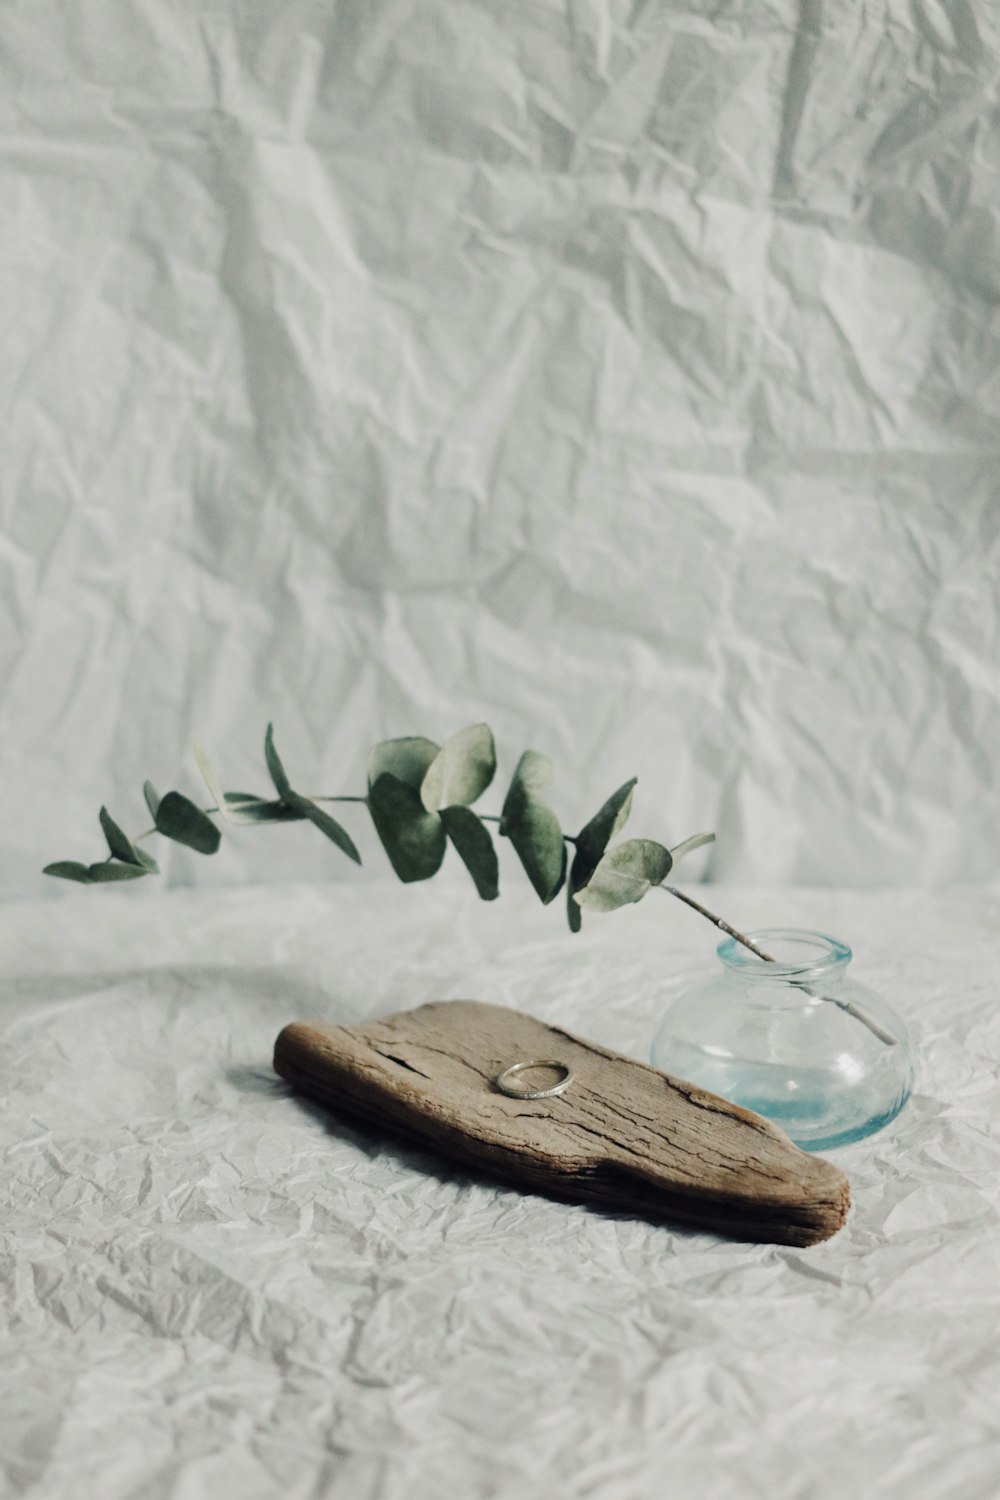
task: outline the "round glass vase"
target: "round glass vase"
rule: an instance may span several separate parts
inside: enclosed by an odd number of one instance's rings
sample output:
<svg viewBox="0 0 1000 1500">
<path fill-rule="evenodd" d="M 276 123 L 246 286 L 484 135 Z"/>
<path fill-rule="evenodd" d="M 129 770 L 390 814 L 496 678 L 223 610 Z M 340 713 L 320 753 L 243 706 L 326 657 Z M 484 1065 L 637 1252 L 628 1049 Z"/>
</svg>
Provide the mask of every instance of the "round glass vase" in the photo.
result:
<svg viewBox="0 0 1000 1500">
<path fill-rule="evenodd" d="M 663 1018 L 653 1041 L 652 1058 L 655 1067 L 705 1088 L 770 1119 L 804 1150 L 822 1150 L 858 1141 L 883 1127 L 897 1115 L 911 1094 L 914 1074 L 914 1051 L 903 1020 L 880 996 L 846 975 L 852 952 L 845 944 L 820 933 L 790 929 L 762 929 L 747 935 L 777 962 L 767 962 L 732 938 L 716 949 L 723 969 L 674 1001 Z"/>
</svg>

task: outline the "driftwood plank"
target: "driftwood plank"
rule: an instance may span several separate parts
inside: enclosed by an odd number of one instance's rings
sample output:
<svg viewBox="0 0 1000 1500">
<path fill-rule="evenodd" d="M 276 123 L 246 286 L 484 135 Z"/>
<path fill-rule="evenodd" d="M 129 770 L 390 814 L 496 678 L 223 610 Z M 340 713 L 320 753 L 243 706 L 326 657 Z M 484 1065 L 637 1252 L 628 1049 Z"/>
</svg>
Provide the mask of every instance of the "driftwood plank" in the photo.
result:
<svg viewBox="0 0 1000 1500">
<path fill-rule="evenodd" d="M 589 1201 L 683 1226 L 713 1230 L 739 1239 L 806 1246 L 828 1238 L 844 1224 L 850 1200 L 848 1179 L 833 1164 L 799 1150 L 772 1123 L 699 1088 L 517 1011 L 469 1000 L 434 1003 L 353 1027 L 294 1022 L 276 1038 L 275 1070 L 293 1086 L 347 1116 L 410 1139 L 513 1185 L 566 1199 Z M 510 1064 L 537 1058 L 553 1058 L 571 1067 L 575 1077 L 564 1095 L 538 1100 L 516 1100 L 497 1090 L 494 1080 Z"/>
</svg>

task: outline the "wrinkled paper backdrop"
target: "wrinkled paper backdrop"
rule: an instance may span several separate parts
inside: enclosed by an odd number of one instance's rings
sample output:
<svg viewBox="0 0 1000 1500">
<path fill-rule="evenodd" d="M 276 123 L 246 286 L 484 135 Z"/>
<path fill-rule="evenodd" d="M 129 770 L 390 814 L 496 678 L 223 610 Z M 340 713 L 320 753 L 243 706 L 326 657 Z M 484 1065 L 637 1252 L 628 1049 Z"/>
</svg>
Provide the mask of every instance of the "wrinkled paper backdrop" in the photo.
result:
<svg viewBox="0 0 1000 1500">
<path fill-rule="evenodd" d="M 260 743 L 269 716 L 298 784 L 312 791 L 362 791 L 365 748 L 382 735 L 446 733 L 483 717 L 498 731 L 504 777 L 527 744 L 556 759 L 555 809 L 574 828 L 630 773 L 641 776 L 635 830 L 673 842 L 703 826 L 720 831 L 707 878 L 868 885 L 994 880 L 997 874 L 1000 485 L 1000 140 L 996 105 L 1000 7 L 941 0 L 749 0 L 743 4 L 506 3 L 60 4 L 41 0 L 0 10 L 0 309 L 3 318 L 0 756 L 3 890 L 60 892 L 36 872 L 48 858 L 99 856 L 102 800 L 132 832 L 146 825 L 140 783 L 197 787 L 189 743 L 203 737 L 232 787 L 264 788 Z M 212 862 L 165 848 L 168 880 L 225 882 L 355 875 L 321 838 L 296 829 L 244 834 Z"/>
</svg>

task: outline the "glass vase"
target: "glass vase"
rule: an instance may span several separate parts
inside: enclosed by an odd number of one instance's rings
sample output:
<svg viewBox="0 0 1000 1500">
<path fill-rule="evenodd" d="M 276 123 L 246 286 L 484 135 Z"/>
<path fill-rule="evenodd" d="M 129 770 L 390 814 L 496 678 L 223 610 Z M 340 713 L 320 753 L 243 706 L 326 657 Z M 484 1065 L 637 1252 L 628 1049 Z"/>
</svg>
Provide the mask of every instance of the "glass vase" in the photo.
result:
<svg viewBox="0 0 1000 1500">
<path fill-rule="evenodd" d="M 853 953 L 845 944 L 820 933 L 790 929 L 763 929 L 747 935 L 777 962 L 767 962 L 732 938 L 717 947 L 721 970 L 684 994 L 668 1008 L 653 1039 L 652 1058 L 655 1067 L 701 1086 L 770 1119 L 804 1150 L 825 1150 L 862 1139 L 888 1124 L 905 1105 L 913 1087 L 914 1051 L 904 1022 L 884 999 L 846 974 Z"/>
</svg>

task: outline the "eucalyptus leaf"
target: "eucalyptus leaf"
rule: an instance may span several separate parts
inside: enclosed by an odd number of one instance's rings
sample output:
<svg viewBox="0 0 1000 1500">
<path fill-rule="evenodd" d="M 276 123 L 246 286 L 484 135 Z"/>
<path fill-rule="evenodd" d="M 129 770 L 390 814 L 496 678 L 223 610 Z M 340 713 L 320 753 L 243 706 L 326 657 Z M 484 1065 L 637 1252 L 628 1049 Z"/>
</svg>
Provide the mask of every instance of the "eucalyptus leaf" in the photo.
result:
<svg viewBox="0 0 1000 1500">
<path fill-rule="evenodd" d="M 520 758 L 503 806 L 499 827 L 500 834 L 510 839 L 537 894 L 545 905 L 552 901 L 562 886 L 566 871 L 565 841 L 556 815 L 549 806 L 534 795 L 536 791 L 549 785 L 553 778 L 552 764 L 548 757 L 528 749 Z"/>
<path fill-rule="evenodd" d="M 544 802 L 523 793 L 517 800 L 506 805 L 506 833 L 519 857 L 532 885 L 543 904 L 551 902 L 561 889 L 566 871 L 566 851 L 564 838 L 556 815 Z"/>
<path fill-rule="evenodd" d="M 193 746 L 196 762 L 214 804 L 219 810 L 222 817 L 231 822 L 239 821 L 228 810 L 220 782 L 213 766 L 203 747 L 199 741 L 195 741 Z"/>
<path fill-rule="evenodd" d="M 554 770 L 551 760 L 542 753 L 528 750 L 521 755 L 516 768 L 500 815 L 499 830 L 500 836 L 507 836 L 507 826 L 508 812 L 526 798 L 530 798 L 534 792 L 544 789 L 551 784 L 554 778 Z"/>
<path fill-rule="evenodd" d="M 209 816 L 184 795 L 176 791 L 169 791 L 159 804 L 155 817 L 157 831 L 169 838 L 204 855 L 212 855 L 218 850 L 221 840 L 220 832 Z"/>
<path fill-rule="evenodd" d="M 146 867 L 115 861 L 90 865 L 88 872 L 89 883 L 105 883 L 129 881 L 141 878 L 155 872 Z"/>
<path fill-rule="evenodd" d="M 93 883 L 89 868 L 85 865 L 77 861 L 59 861 L 43 867 L 43 874 L 80 883 Z"/>
<path fill-rule="evenodd" d="M 566 884 L 567 910 L 567 920 L 571 932 L 578 933 L 582 927 L 582 914 L 581 909 L 576 899 L 576 892 L 574 888 L 571 867 L 570 876 Z"/>
<path fill-rule="evenodd" d="M 407 786 L 419 790 L 426 774 L 439 752 L 440 746 L 421 736 L 399 738 L 380 742 L 369 753 L 367 771 L 369 787 L 373 786 L 382 774 L 388 773 Z"/>
<path fill-rule="evenodd" d="M 580 832 L 577 838 L 577 852 L 595 868 L 610 841 L 621 829 L 629 817 L 634 789 L 637 784 L 637 778 L 633 777 L 613 793 Z"/>
<path fill-rule="evenodd" d="M 421 799 L 426 810 L 432 812 L 453 806 L 468 806 L 475 802 L 492 781 L 496 770 L 496 753 L 493 733 L 485 723 L 479 723 L 462 730 L 446 740 L 425 773 L 421 785 Z"/>
<path fill-rule="evenodd" d="M 605 853 L 588 882 L 575 896 L 579 905 L 590 910 L 606 912 L 640 900 L 652 886 L 660 884 L 673 866 L 670 851 L 657 842 L 643 839 L 634 839 L 623 842 Z"/>
<path fill-rule="evenodd" d="M 315 825 L 350 858 L 360 865 L 362 863 L 360 853 L 346 830 L 333 818 L 308 798 L 292 793 L 290 805 L 294 811 L 300 813 Z"/>
<path fill-rule="evenodd" d="M 158 865 L 153 857 L 134 845 L 108 812 L 106 807 L 102 806 L 99 817 L 111 855 L 128 865 L 135 866 L 152 873 L 158 873 Z M 123 879 L 127 877 L 118 876 L 112 878 Z M 96 866 L 90 866 L 92 871 Z"/>
<path fill-rule="evenodd" d="M 670 851 L 674 865 L 681 858 L 699 848 L 715 842 L 715 833 L 702 833 L 690 837 L 678 845 L 673 847 Z"/>
<path fill-rule="evenodd" d="M 369 807 L 375 828 L 397 876 L 406 883 L 428 879 L 436 873 L 443 861 L 446 845 L 445 829 L 440 816 L 426 811 L 416 787 L 407 784 L 390 772 L 382 772 L 369 790 Z"/>
<path fill-rule="evenodd" d="M 141 863 L 138 857 L 138 852 L 124 832 L 111 816 L 106 807 L 101 806 L 99 818 L 111 854 L 124 862 L 137 865 Z"/>
<path fill-rule="evenodd" d="M 552 784 L 554 777 L 554 767 L 549 757 L 539 752 L 528 750 L 522 754 L 516 768 L 501 812 L 499 830 L 501 836 L 506 836 L 506 824 L 508 808 L 526 796 L 530 796 Z"/>
<path fill-rule="evenodd" d="M 279 801 L 274 801 L 261 798 L 253 794 L 237 792 L 225 792 L 224 801 L 228 809 L 230 820 L 240 824 L 254 824 L 282 822 L 302 821 L 306 819 L 306 813 L 298 808 Z"/>
<path fill-rule="evenodd" d="M 159 802 L 159 797 L 155 789 L 150 781 L 146 780 L 143 787 L 144 798 L 151 816 L 155 823 Z"/>
<path fill-rule="evenodd" d="M 570 929 L 577 933 L 582 927 L 582 918 L 579 906 L 575 899 L 576 892 L 586 885 L 602 857 L 609 842 L 620 830 L 628 819 L 637 778 L 631 778 L 610 796 L 577 836 L 576 848 L 567 883 L 567 915 Z"/>
<path fill-rule="evenodd" d="M 269 723 L 267 728 L 265 740 L 265 757 L 269 773 L 276 790 L 282 801 L 291 802 L 293 794 L 291 786 L 275 746 L 273 734 L 273 725 Z"/>
<path fill-rule="evenodd" d="M 479 896 L 484 900 L 494 900 L 499 894 L 499 869 L 497 855 L 488 829 L 479 817 L 466 806 L 456 805 L 442 809 L 440 816 L 444 829 L 474 880 Z"/>
</svg>

